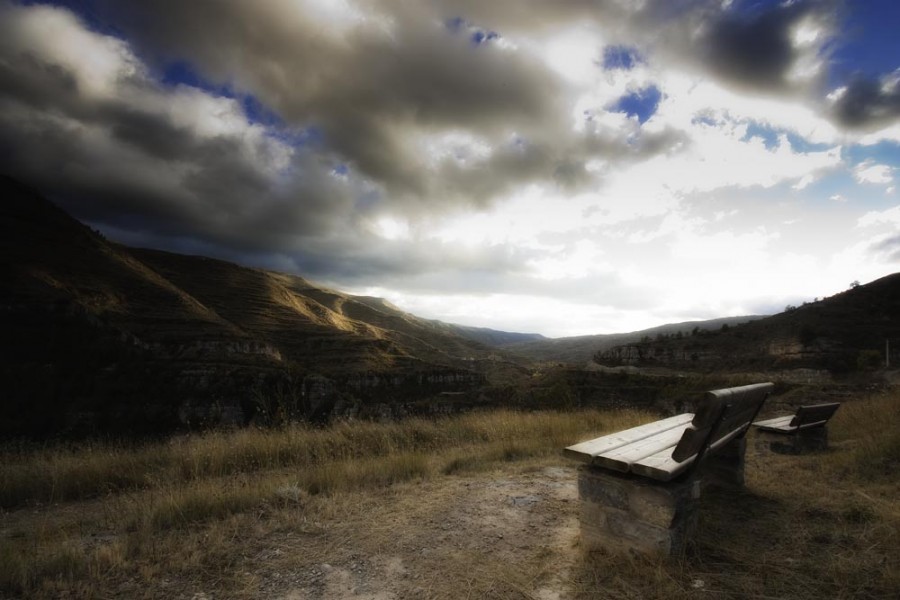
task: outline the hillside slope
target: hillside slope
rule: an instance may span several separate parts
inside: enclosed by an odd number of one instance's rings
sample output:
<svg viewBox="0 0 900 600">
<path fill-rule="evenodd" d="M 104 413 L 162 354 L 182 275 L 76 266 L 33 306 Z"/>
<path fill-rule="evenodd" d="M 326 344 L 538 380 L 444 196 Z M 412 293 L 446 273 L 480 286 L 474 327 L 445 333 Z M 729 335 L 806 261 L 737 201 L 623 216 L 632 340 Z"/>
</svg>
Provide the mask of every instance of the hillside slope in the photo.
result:
<svg viewBox="0 0 900 600">
<path fill-rule="evenodd" d="M 900 272 L 818 301 L 791 308 L 785 312 L 744 324 L 686 336 L 670 336 L 622 345 L 599 351 L 594 359 L 605 365 L 661 366 L 705 370 L 789 369 L 798 368 L 824 369 L 837 374 L 874 368 L 884 364 L 886 346 L 891 346 L 891 363 L 897 364 L 896 350 L 900 342 Z"/>
<path fill-rule="evenodd" d="M 487 346 L 457 334 L 452 327 L 407 314 L 379 299 L 356 297 L 316 286 L 297 276 L 243 267 L 220 260 L 124 247 L 110 242 L 72 218 L 32 190 L 8 178 L 0 179 L 0 324 L 7 333 L 0 344 L 0 386 L 9 394 L 11 414 L 3 429 L 56 427 L 49 422 L 84 418 L 95 424 L 100 413 L 108 421 L 182 421 L 197 408 L 208 419 L 214 403 L 233 420 L 244 420 L 266 388 L 291 386 L 290 402 L 304 404 L 299 413 L 316 412 L 315 403 L 327 396 L 332 402 L 356 399 L 365 387 L 421 381 L 474 385 L 497 373 L 519 372 L 521 360 L 510 360 Z M 148 420 L 144 407 L 161 413 Z M 432 385 L 420 395 L 437 393 Z M 401 397 L 417 396 L 408 390 Z"/>
</svg>

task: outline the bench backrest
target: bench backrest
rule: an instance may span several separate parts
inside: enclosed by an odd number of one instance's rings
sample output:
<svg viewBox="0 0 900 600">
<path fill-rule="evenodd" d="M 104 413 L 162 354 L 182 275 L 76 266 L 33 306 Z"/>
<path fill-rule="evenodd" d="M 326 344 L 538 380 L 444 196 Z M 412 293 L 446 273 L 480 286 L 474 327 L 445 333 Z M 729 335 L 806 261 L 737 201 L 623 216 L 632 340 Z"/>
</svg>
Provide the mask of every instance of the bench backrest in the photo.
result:
<svg viewBox="0 0 900 600">
<path fill-rule="evenodd" d="M 801 406 L 790 423 L 791 427 L 802 428 L 811 427 L 825 424 L 834 414 L 840 405 L 840 403 L 825 403 L 813 405 Z"/>
<path fill-rule="evenodd" d="M 690 425 L 685 431 L 672 453 L 672 458 L 680 463 L 696 454 L 695 467 L 703 456 L 710 449 L 714 450 L 743 435 L 757 415 L 765 400 L 774 390 L 774 383 L 761 383 L 738 387 L 710 391 L 706 393 Z"/>
</svg>

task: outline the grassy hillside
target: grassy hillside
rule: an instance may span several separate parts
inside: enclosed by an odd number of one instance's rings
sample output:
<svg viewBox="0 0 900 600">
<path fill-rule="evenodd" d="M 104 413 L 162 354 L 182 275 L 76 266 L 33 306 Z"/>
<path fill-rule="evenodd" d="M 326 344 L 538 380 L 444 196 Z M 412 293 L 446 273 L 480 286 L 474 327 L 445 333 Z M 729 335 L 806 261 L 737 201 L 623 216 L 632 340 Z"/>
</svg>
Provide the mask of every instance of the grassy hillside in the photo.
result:
<svg viewBox="0 0 900 600">
<path fill-rule="evenodd" d="M 12 308 L 74 306 L 146 342 L 191 342 L 202 339 L 253 340 L 274 346 L 287 359 L 308 367 L 314 363 L 322 370 L 389 370 L 421 363 L 461 367 L 477 358 L 486 358 L 492 353 L 484 346 L 436 324 L 405 313 L 379 299 L 357 298 L 315 286 L 299 277 L 249 268 L 208 258 L 128 248 L 108 242 L 30 190 L 6 178 L 2 183 L 5 198 L 0 209 L 0 249 L 6 276 L 0 289 L 0 301 Z"/>
<path fill-rule="evenodd" d="M 627 364 L 711 371 L 724 370 L 762 370 L 804 368 L 825 369 L 838 374 L 870 369 L 884 365 L 886 340 L 900 340 L 900 274 L 894 274 L 864 285 L 856 286 L 839 294 L 797 307 L 789 307 L 782 313 L 736 326 L 721 327 L 718 331 L 708 332 L 699 331 L 691 335 L 666 335 L 599 351 L 596 356 L 597 362 L 608 365 Z M 899 347 L 895 341 L 894 352 Z"/>
<path fill-rule="evenodd" d="M 296 276 L 245 267 L 208 258 L 129 248 L 111 242 L 74 220 L 38 194 L 6 177 L 0 180 L 0 325 L 6 333 L 0 343 L 0 391 L 8 398 L 0 435 L 123 430 L 155 431 L 193 423 L 243 422 L 274 409 L 257 407 L 260 398 L 282 397 L 290 406 L 277 409 L 295 415 L 326 414 L 339 403 L 346 412 L 378 395 L 383 403 L 425 399 L 442 391 L 475 386 L 487 379 L 503 381 L 522 376 L 524 359 L 510 357 L 460 334 L 451 326 L 414 317 L 377 298 L 361 298 L 322 288 Z"/>
<path fill-rule="evenodd" d="M 126 327 L 134 334 L 159 339 L 202 339 L 222 336 L 242 338 L 246 335 L 223 319 L 212 310 L 124 251 L 73 219 L 30 189 L 4 177 L 0 182 L 0 267 L 3 277 L 0 286 L 0 304 L 8 311 L 26 308 L 53 310 L 77 309 L 95 316 L 102 315 L 111 325 Z"/>
</svg>

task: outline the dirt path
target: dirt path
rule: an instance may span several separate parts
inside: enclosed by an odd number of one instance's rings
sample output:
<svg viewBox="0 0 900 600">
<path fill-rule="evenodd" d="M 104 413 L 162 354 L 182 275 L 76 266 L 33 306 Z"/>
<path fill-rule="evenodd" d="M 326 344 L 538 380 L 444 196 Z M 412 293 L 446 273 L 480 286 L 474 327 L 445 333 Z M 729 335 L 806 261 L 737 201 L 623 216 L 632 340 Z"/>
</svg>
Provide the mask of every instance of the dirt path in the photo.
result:
<svg viewBox="0 0 900 600">
<path fill-rule="evenodd" d="M 577 554 L 577 496 L 574 469 L 548 465 L 509 466 L 503 471 L 437 478 L 426 482 L 396 486 L 376 497 L 362 498 L 336 509 L 332 516 L 317 524 L 322 530 L 317 536 L 297 536 L 288 531 L 263 541 L 259 564 L 268 565 L 259 575 L 257 591 L 262 596 L 288 600 L 311 599 L 381 600 L 400 598 L 530 598 L 552 600 L 567 598 L 565 582 Z"/>
</svg>

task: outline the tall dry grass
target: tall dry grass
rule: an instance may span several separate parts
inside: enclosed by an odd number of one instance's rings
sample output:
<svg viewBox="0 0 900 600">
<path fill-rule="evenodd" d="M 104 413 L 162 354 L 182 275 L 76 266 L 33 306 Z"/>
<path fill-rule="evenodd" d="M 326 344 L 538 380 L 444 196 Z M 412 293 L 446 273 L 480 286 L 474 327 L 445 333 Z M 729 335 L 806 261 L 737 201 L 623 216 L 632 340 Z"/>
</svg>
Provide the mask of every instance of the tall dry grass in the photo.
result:
<svg viewBox="0 0 900 600">
<path fill-rule="evenodd" d="M 104 581 L 160 563 L 176 568 L 217 552 L 211 544 L 188 552 L 179 546 L 185 534 L 206 523 L 265 514 L 290 506 L 292 514 L 302 514 L 311 497 L 337 497 L 344 493 L 387 486 L 399 482 L 482 470 L 499 463 L 559 453 L 560 448 L 578 440 L 652 420 L 654 416 L 635 411 L 534 412 L 494 411 L 435 420 L 415 419 L 392 423 L 342 422 L 322 429 L 299 425 L 275 430 L 253 429 L 188 436 L 134 448 L 105 443 L 31 450 L 9 447 L 0 452 L 0 503 L 21 515 L 38 508 L 43 518 L 4 531 L 0 541 L 0 591 L 49 597 L 62 593 L 90 597 L 96 590 L 91 581 Z M 96 537 L 98 531 L 115 541 L 107 543 Z M 83 514 L 65 509 L 69 505 L 82 507 Z"/>
<path fill-rule="evenodd" d="M 445 453 L 480 444 L 505 444 L 511 453 L 529 456 L 556 450 L 585 434 L 611 430 L 652 419 L 651 414 L 625 410 L 612 412 L 586 411 L 574 413 L 500 411 L 476 413 L 438 420 L 416 419 L 387 423 L 344 421 L 324 428 L 296 425 L 279 429 L 250 429 L 186 436 L 135 448 L 106 443 L 92 443 L 75 446 L 33 450 L 9 447 L 0 449 L 0 507 L 11 508 L 29 504 L 59 502 L 245 473 L 254 473 L 287 467 L 316 468 L 337 461 L 348 461 L 406 453 Z"/>
</svg>

